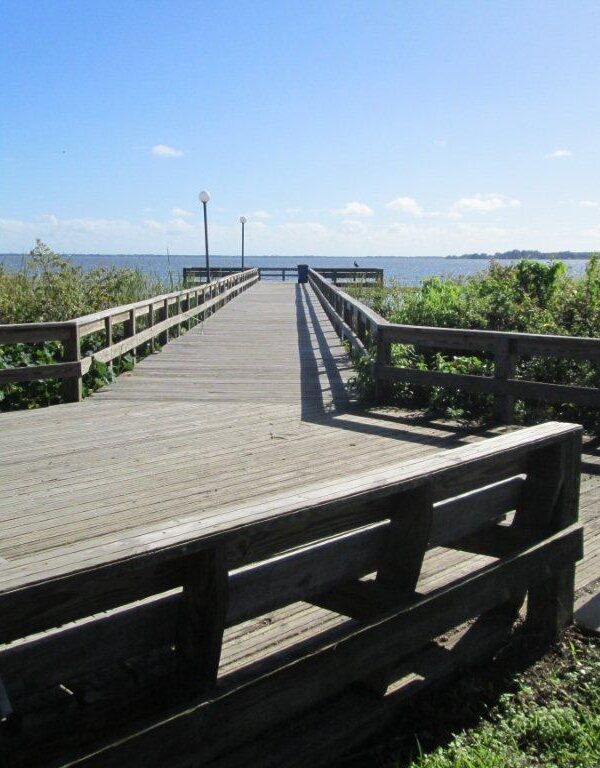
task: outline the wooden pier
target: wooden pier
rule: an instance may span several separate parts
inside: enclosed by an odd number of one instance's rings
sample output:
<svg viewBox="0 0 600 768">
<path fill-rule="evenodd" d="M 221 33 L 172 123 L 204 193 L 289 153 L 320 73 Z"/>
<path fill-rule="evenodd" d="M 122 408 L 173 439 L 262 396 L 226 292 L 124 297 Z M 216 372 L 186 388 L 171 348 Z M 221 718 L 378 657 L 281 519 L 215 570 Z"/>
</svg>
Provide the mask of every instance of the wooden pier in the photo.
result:
<svg viewBox="0 0 600 768">
<path fill-rule="evenodd" d="M 63 339 L 102 327 L 107 333 L 98 359 L 107 361 L 154 339 L 163 347 L 90 398 L 41 410 L 0 414 L 0 714 L 0 754 L 7 766 L 165 766 L 297 766 L 326 764 L 389 718 L 399 701 L 464 664 L 488 657 L 507 638 L 527 594 L 527 630 L 550 641 L 570 621 L 574 595 L 593 589 L 599 576 L 600 461 L 597 443 L 585 440 L 581 464 L 581 428 L 553 422 L 521 430 L 508 427 L 470 430 L 381 407 L 366 410 L 355 401 L 350 383 L 354 373 L 344 340 L 365 352 L 381 335 L 386 345 L 396 332 L 313 270 L 307 283 L 259 281 L 253 272 L 225 276 L 215 283 L 83 319 L 52 330 Z M 80 400 L 80 376 L 93 362 L 81 361 L 78 346 L 63 371 L 72 400 Z M 502 362 L 493 392 L 505 418 L 510 406 L 510 372 Z M 393 375 L 384 349 L 376 361 L 380 396 Z M 124 339 L 115 341 L 109 333 L 119 323 L 126 323 Z M 20 325 L 10 333 L 37 337 L 41 332 Z M 187 332 L 169 340 L 169 330 L 184 324 Z M 459 343 L 448 334 L 438 342 Z"/>
</svg>

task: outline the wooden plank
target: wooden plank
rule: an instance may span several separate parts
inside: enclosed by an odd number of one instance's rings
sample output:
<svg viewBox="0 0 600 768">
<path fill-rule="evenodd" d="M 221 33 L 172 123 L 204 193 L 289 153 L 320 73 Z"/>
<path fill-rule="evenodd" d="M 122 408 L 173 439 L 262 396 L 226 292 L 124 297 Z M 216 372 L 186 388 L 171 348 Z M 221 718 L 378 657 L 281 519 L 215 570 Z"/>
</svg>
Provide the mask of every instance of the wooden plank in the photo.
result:
<svg viewBox="0 0 600 768">
<path fill-rule="evenodd" d="M 107 661 L 147 653 L 152 649 L 171 646 L 175 643 L 174 630 L 181 596 L 178 592 L 99 617 L 94 621 L 25 643 L 0 653 L 0 669 L 12 694 L 16 683 L 27 688 L 56 684 L 70 675 L 75 677 L 101 668 Z M 381 523 L 369 528 L 320 542 L 306 549 L 287 553 L 271 560 L 232 572 L 230 576 L 229 597 L 226 625 L 231 626 L 284 606 L 296 600 L 309 598 L 333 586 L 370 573 L 376 569 L 384 543 L 388 540 L 388 523 Z M 522 480 L 518 479 L 435 505 L 429 547 L 438 546 L 496 522 L 499 516 L 515 508 Z"/>
<path fill-rule="evenodd" d="M 0 370 L 0 384 L 46 380 L 50 378 L 63 379 L 69 379 L 81 375 L 82 369 L 82 365 L 80 361 L 74 361 L 43 365 L 39 365 L 24 367 L 12 368 Z"/>
<path fill-rule="evenodd" d="M 139 755 L 143 753 L 146 767 L 163 765 L 166 757 L 176 766 L 184 753 L 199 762 L 213 758 L 224 747 L 215 740 L 201 737 L 215 723 L 228 723 L 226 738 L 229 749 L 254 735 L 258 731 L 267 729 L 305 709 L 324 695 L 332 696 L 360 677 L 375 671 L 388 660 L 398 659 L 420 647 L 431 637 L 441 634 L 522 588 L 523 584 L 535 582 L 553 564 L 566 564 L 581 556 L 581 530 L 576 527 L 556 534 L 548 540 L 469 577 L 429 597 L 410 604 L 369 625 L 352 630 L 346 629 L 330 644 L 315 653 L 261 676 L 253 682 L 214 698 L 209 707 L 202 704 L 170 717 L 97 752 L 87 760 L 82 759 L 78 765 L 92 764 L 101 768 L 126 764 L 135 765 Z"/>
<path fill-rule="evenodd" d="M 492 394 L 499 396 L 508 395 L 515 398 L 538 400 L 549 402 L 568 402 L 585 406 L 596 407 L 600 405 L 600 392 L 596 388 L 554 384 L 513 379 L 504 380 L 498 378 L 424 370 L 390 366 L 385 363 L 381 363 L 374 368 L 376 377 L 386 380 L 414 384 L 420 386 L 439 386 L 459 389 L 470 392 Z"/>
<path fill-rule="evenodd" d="M 224 552 L 218 548 L 199 553 L 188 561 L 183 591 L 180 597 L 177 632 L 177 649 L 186 670 L 199 690 L 211 689 L 216 682 L 223 639 L 228 600 L 228 573 Z"/>
<path fill-rule="evenodd" d="M 22 343 L 37 343 L 49 341 L 63 341 L 67 340 L 71 337 L 72 329 L 72 322 L 60 322 L 56 323 L 48 322 L 46 323 L 4 324 L 0 324 L 0 345 Z"/>
</svg>

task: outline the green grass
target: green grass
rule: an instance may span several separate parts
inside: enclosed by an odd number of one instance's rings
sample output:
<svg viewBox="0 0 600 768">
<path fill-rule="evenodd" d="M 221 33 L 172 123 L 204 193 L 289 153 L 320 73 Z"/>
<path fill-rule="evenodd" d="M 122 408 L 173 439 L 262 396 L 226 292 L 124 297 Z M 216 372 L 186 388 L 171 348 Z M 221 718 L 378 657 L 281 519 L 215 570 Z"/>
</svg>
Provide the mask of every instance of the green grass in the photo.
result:
<svg viewBox="0 0 600 768">
<path fill-rule="evenodd" d="M 514 675 L 514 666 L 518 661 L 518 652 L 502 673 L 491 665 L 444 691 L 431 695 L 425 703 L 413 709 L 374 747 L 343 765 L 385 768 L 597 768 L 600 764 L 600 639 L 571 630 L 564 641 L 525 671 Z M 467 722 L 460 727 L 461 718 Z"/>
</svg>

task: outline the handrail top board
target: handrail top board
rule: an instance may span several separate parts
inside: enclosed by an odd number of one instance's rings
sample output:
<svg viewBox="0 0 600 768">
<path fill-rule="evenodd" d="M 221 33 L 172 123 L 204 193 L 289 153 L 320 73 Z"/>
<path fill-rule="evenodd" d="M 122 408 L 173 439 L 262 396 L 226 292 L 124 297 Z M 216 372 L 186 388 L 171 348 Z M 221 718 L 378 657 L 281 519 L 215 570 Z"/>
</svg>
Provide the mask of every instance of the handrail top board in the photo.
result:
<svg viewBox="0 0 600 768">
<path fill-rule="evenodd" d="M 160 302 L 200 291 L 231 281 L 234 277 L 239 276 L 247 279 L 253 270 L 240 271 L 217 279 L 201 286 L 196 286 L 165 294 L 156 296 L 126 305 L 111 308 L 87 315 L 76 318 L 75 322 L 81 325 L 86 325 L 115 314 L 119 314 Z"/>
<path fill-rule="evenodd" d="M 207 289 L 231 280 L 235 276 L 242 276 L 246 279 L 251 275 L 247 274 L 256 270 L 249 268 L 242 271 L 236 272 L 205 284 L 151 297 L 128 304 L 116 306 L 64 321 L 55 321 L 7 324 L 0 324 L 0 334 L 6 333 L 34 331 L 38 329 L 51 333 L 57 332 L 56 340 L 63 339 L 65 329 L 72 329 L 78 326 L 85 326 L 112 316 L 126 313 L 136 309 L 156 304 Z"/>
<path fill-rule="evenodd" d="M 170 526 L 166 521 L 120 533 L 118 537 L 108 534 L 76 543 L 61 546 L 0 564 L 0 597 L 53 583 L 63 578 L 124 565 L 146 563 L 153 566 L 215 546 L 238 547 L 240 553 L 232 558 L 231 568 L 244 564 L 245 536 L 262 536 L 276 528 L 275 535 L 279 548 L 275 547 L 273 554 L 286 548 L 286 532 L 294 533 L 297 527 L 315 529 L 315 540 L 319 537 L 318 524 L 325 525 L 329 536 L 385 518 L 385 513 L 373 505 L 365 512 L 364 501 L 384 500 L 391 495 L 420 486 L 424 483 L 451 482 L 459 472 L 464 479 L 469 477 L 469 467 L 497 460 L 502 468 L 507 461 L 516 461 L 532 452 L 582 434 L 582 427 L 576 424 L 547 422 L 542 424 L 513 431 L 503 435 L 408 461 L 398 462 L 335 481 L 320 483 L 267 497 L 258 502 L 238 503 L 193 516 Z"/>
<path fill-rule="evenodd" d="M 329 289 L 345 301 L 356 307 L 361 313 L 369 318 L 371 322 L 378 326 L 387 326 L 391 324 L 384 318 L 369 307 L 358 300 L 352 297 L 340 287 L 333 284 L 330 280 L 314 269 L 309 267 L 308 273 L 314 277 L 316 276 L 318 280 L 326 283 Z"/>
<path fill-rule="evenodd" d="M 347 292 L 310 267 L 309 273 L 326 283 L 329 289 L 381 328 L 382 340 L 389 343 L 423 343 L 428 335 L 432 345 L 443 347 L 444 338 L 449 341 L 471 340 L 475 344 L 489 342 L 493 345 L 507 341 L 513 341 L 517 344 L 548 345 L 562 347 L 579 346 L 579 357 L 587 354 L 600 355 L 600 339 L 593 337 L 585 337 L 565 335 L 530 333 L 515 331 L 506 331 L 452 327 L 415 325 L 394 323 L 387 320 L 359 300 L 351 296 Z M 408 334 L 406 341 L 401 338 L 403 333 Z M 577 354 L 577 350 L 573 350 L 573 354 Z"/>
</svg>

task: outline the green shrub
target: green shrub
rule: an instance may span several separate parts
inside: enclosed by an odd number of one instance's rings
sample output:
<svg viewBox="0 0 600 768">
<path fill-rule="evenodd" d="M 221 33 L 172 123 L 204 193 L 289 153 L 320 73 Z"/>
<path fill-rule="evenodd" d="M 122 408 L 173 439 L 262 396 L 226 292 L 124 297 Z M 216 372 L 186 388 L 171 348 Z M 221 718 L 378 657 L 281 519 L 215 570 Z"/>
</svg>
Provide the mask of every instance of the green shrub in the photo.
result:
<svg viewBox="0 0 600 768">
<path fill-rule="evenodd" d="M 492 263 L 488 270 L 467 278 L 427 278 L 419 289 L 404 289 L 396 283 L 376 289 L 358 286 L 348 290 L 392 322 L 401 324 L 596 337 L 600 336 L 600 259 L 595 255 L 589 261 L 584 275 L 579 278 L 569 277 L 563 262 L 522 261 L 515 264 Z M 426 388 L 403 384 L 394 384 L 394 403 L 404 407 L 424 409 L 434 414 L 472 422 L 490 420 L 493 415 L 493 397 L 437 387 Z M 517 360 L 515 377 L 535 381 L 596 387 L 600 386 L 600 366 L 592 362 L 563 359 L 521 357 Z M 397 366 L 454 373 L 493 375 L 493 362 L 484 356 L 463 356 L 449 352 L 437 353 L 407 345 L 395 345 L 392 349 L 392 361 Z M 515 409 L 518 422 L 527 423 L 549 418 L 575 420 L 596 432 L 600 427 L 600 415 L 597 411 L 566 404 L 549 405 L 518 402 Z M 373 392 L 363 363 L 363 369 L 356 379 L 356 385 L 366 398 Z"/>
<path fill-rule="evenodd" d="M 63 321 L 112 307 L 135 302 L 174 289 L 157 276 L 135 269 L 118 267 L 111 265 L 86 270 L 54 252 L 46 245 L 38 240 L 19 271 L 10 273 L 0 264 L 0 324 L 17 323 Z M 55 379 L 23 383 L 8 384 L 0 387 L 0 411 L 51 405 L 62 401 L 61 383 Z M 17 344 L 0 346 L 0 369 L 53 363 L 62 360 L 62 346 L 57 342 L 48 342 L 41 344 Z M 84 396 L 111 380 L 112 376 L 133 367 L 133 359 L 130 353 L 115 361 L 113 375 L 107 365 L 95 363 L 83 380 Z M 92 334 L 82 339 L 82 355 L 90 354 L 104 345 L 104 334 Z"/>
</svg>

